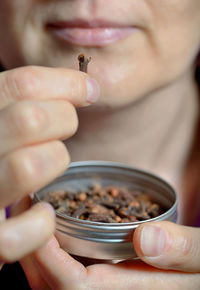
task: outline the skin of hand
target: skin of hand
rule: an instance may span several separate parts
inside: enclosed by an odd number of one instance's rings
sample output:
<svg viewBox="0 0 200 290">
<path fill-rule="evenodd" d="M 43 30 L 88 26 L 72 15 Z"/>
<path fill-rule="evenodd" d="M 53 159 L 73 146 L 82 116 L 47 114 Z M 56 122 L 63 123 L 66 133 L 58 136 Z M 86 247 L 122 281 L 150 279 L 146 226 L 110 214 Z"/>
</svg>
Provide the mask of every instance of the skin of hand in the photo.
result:
<svg viewBox="0 0 200 290">
<path fill-rule="evenodd" d="M 99 87 L 96 81 L 84 73 L 72 70 L 37 67 L 24 67 L 12 70 L 0 74 L 0 138 L 1 142 L 0 151 L 0 203 L 1 213 L 3 212 L 3 208 L 9 205 L 19 204 L 22 199 L 60 175 L 65 171 L 70 161 L 68 152 L 62 140 L 70 137 L 76 132 L 78 124 L 78 120 L 75 107 L 88 105 L 95 102 L 99 96 Z M 5 262 L 12 262 L 17 260 L 40 247 L 48 240 L 55 230 L 54 211 L 48 203 L 41 203 L 35 205 L 28 210 L 20 214 L 15 211 L 15 216 L 5 220 L 2 216 L 0 226 L 0 260 L 2 265 Z"/>
<path fill-rule="evenodd" d="M 25 258 L 21 262 L 31 287 L 34 290 L 44 290 L 48 289 L 67 290 L 81 290 L 85 289 L 90 290 L 96 289 L 107 290 L 124 290 L 141 289 L 168 290 L 189 289 L 198 290 L 200 283 L 200 250 L 199 246 L 200 240 L 200 233 L 199 229 L 177 225 L 169 222 L 159 222 L 138 227 L 134 234 L 133 241 L 134 246 L 141 261 L 131 260 L 121 262 L 117 264 L 96 264 L 84 267 L 84 265 L 74 259 L 67 253 L 61 249 L 55 237 L 52 238 L 47 244 L 30 256 Z"/>
</svg>

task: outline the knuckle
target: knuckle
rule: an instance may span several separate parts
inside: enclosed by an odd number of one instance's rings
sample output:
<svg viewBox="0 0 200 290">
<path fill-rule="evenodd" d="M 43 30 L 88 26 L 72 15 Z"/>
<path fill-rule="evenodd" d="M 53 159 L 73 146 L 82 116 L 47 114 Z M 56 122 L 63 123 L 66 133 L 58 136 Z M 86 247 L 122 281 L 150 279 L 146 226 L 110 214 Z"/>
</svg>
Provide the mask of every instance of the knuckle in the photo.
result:
<svg viewBox="0 0 200 290">
<path fill-rule="evenodd" d="M 176 240 L 175 248 L 177 249 L 178 256 L 175 260 L 175 256 L 172 257 L 174 258 L 169 259 L 168 263 L 164 266 L 167 266 L 168 269 L 182 269 L 183 265 L 183 261 L 187 261 L 189 262 L 192 258 L 196 256 L 197 252 L 196 254 L 194 250 L 196 248 L 193 242 L 192 237 L 186 237 L 183 235 L 184 236 L 179 236 Z M 172 250 L 172 253 L 174 253 L 174 250 Z"/>
<path fill-rule="evenodd" d="M 15 97 L 13 98 L 16 99 L 31 98 L 36 93 L 38 86 L 38 78 L 37 71 L 36 67 L 32 66 L 27 67 L 19 68 L 15 70 L 6 74 L 5 75 L 5 91 L 10 97 L 10 95 Z"/>
<path fill-rule="evenodd" d="M 13 184 L 15 184 L 18 189 L 19 190 L 23 193 L 28 190 L 28 191 L 34 189 L 34 184 L 37 180 L 41 174 L 40 170 L 40 166 L 36 166 L 34 165 L 38 162 L 33 159 L 37 159 L 37 156 L 33 156 L 30 153 L 22 151 L 18 151 L 13 153 L 8 157 L 7 163 L 8 165 L 7 167 Z"/>
<path fill-rule="evenodd" d="M 25 137 L 35 135 L 39 133 L 44 127 L 47 124 L 48 120 L 48 115 L 44 109 L 37 105 L 36 104 L 25 101 L 18 103 L 14 105 L 10 111 L 10 116 L 8 116 L 8 120 L 12 127 L 14 126 L 14 132 L 18 135 Z"/>
<path fill-rule="evenodd" d="M 193 251 L 194 247 L 192 237 L 190 237 L 180 236 L 179 239 L 179 246 L 181 250 L 181 253 L 182 257 L 187 257 L 191 255 Z"/>
<path fill-rule="evenodd" d="M 183 257 L 185 257 L 189 256 L 192 252 L 192 247 L 191 249 L 192 244 L 188 242 L 185 242 L 182 247 L 182 253 Z"/>
</svg>

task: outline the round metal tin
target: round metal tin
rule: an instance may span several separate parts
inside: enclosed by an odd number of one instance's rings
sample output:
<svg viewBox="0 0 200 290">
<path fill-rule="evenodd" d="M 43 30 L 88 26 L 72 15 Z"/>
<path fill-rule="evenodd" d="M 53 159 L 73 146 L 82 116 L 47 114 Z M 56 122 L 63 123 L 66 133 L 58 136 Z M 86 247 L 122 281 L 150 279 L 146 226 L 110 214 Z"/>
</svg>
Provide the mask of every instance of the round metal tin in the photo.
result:
<svg viewBox="0 0 200 290">
<path fill-rule="evenodd" d="M 61 247 L 69 253 L 79 256 L 98 259 L 111 260 L 119 260 L 131 258 L 135 258 L 136 254 L 133 247 L 132 238 L 135 228 L 141 224 L 156 221 L 169 221 L 176 222 L 177 216 L 177 195 L 174 189 L 165 181 L 159 177 L 152 174 L 146 171 L 140 170 L 120 163 L 99 161 L 84 161 L 80 162 L 73 162 L 64 174 L 45 187 L 34 195 L 34 200 L 37 202 L 43 199 L 44 195 L 48 192 L 70 189 L 77 190 L 84 190 L 95 183 L 99 183 L 103 186 L 112 185 L 117 186 L 121 186 L 136 190 L 140 190 L 151 195 L 154 201 L 159 203 L 167 209 L 165 213 L 155 218 L 139 222 L 127 223 L 104 223 L 94 222 L 77 219 L 56 211 L 56 236 Z"/>
</svg>

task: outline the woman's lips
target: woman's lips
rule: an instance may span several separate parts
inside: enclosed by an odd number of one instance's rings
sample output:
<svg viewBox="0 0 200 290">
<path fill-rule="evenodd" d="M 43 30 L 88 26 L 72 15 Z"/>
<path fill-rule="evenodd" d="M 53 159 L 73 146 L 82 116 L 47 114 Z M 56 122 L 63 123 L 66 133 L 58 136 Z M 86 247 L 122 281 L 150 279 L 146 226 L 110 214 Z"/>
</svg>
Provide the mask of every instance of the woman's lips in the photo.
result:
<svg viewBox="0 0 200 290">
<path fill-rule="evenodd" d="M 73 23 L 69 23 L 65 25 L 63 23 L 61 24 L 48 25 L 48 29 L 50 29 L 56 36 L 70 44 L 84 46 L 104 46 L 113 43 L 130 35 L 136 28 L 134 27 L 114 27 L 110 26 L 106 27 L 106 25 L 102 26 L 102 23 L 99 24 L 97 23 L 84 24 L 80 25 L 77 23 L 73 25 Z"/>
</svg>

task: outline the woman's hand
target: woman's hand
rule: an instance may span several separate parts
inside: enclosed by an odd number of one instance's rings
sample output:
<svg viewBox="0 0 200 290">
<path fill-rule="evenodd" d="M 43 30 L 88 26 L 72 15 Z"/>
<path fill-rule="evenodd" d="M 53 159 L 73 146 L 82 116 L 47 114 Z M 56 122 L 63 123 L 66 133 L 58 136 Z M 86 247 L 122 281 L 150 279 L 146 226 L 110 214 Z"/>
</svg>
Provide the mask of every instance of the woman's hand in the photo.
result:
<svg viewBox="0 0 200 290">
<path fill-rule="evenodd" d="M 200 272 L 200 228 L 194 228 L 190 227 L 182 226 L 168 222 L 158 222 L 138 227 L 134 235 L 134 246 L 139 257 L 145 262 L 151 265 L 159 268 L 176 270 L 180 271 L 191 272 Z M 199 286 L 200 289 L 200 283 Z"/>
<path fill-rule="evenodd" d="M 53 238 L 44 246 L 38 250 L 32 255 L 22 260 L 21 263 L 32 289 L 37 290 L 55 289 L 60 290 L 80 290 L 84 289 L 91 290 L 95 289 L 108 290 L 127 290 L 131 289 L 150 290 L 179 290 L 196 290 L 200 289 L 200 229 L 186 227 L 177 225 L 167 222 L 159 222 L 141 226 L 136 229 L 134 236 L 134 245 L 140 258 L 152 266 L 147 265 L 141 261 L 124 261 L 117 264 L 97 264 L 85 267 L 74 259 L 60 248 L 55 238 Z M 155 233 L 155 241 L 152 229 L 156 226 Z M 146 255 L 151 253 L 151 259 Z M 162 229 L 165 233 L 163 238 L 162 234 Z M 147 230 L 147 236 L 143 230 Z"/>
<path fill-rule="evenodd" d="M 47 68 L 30 66 L 16 69 L 4 72 L 0 74 L 0 209 L 1 213 L 0 218 L 0 263 L 16 261 L 44 244 L 54 232 L 55 225 L 53 217 L 54 213 L 50 205 L 45 203 L 37 204 L 27 211 L 5 221 L 5 217 L 3 217 L 4 208 L 12 204 L 21 203 L 21 199 L 42 187 L 64 172 L 68 165 L 70 159 L 66 148 L 61 140 L 67 139 L 75 133 L 78 125 L 78 122 L 75 107 L 88 105 L 96 101 L 99 95 L 99 88 L 95 81 L 90 79 L 87 74 L 78 71 L 66 69 Z"/>
</svg>

